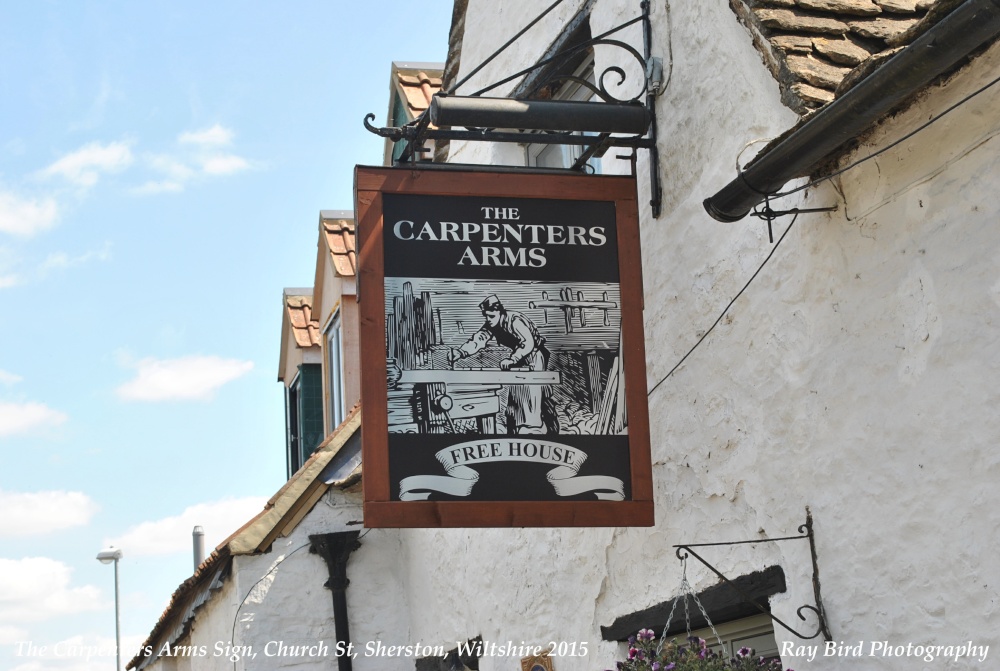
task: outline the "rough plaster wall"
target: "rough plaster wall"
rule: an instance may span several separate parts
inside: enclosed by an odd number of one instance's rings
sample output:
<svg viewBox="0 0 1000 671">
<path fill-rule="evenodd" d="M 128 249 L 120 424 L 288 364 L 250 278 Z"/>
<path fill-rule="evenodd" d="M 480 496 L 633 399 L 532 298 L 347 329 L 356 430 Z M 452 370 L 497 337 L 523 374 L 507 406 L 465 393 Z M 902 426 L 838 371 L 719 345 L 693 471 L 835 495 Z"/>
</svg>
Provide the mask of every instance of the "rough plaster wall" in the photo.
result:
<svg viewBox="0 0 1000 671">
<path fill-rule="evenodd" d="M 550 5 L 522 0 L 497 0 L 489 2 L 471 0 L 467 7 L 459 80 L 463 78 Z M 456 95 L 468 95 L 523 69 L 538 60 L 566 24 L 584 4 L 584 0 L 566 0 L 517 41 L 456 91 Z M 524 149 L 516 144 L 493 145 L 452 141 L 449 158 L 452 163 L 483 164 L 524 166 Z M 516 85 L 516 81 L 483 95 L 501 97 L 508 95 Z"/>
<path fill-rule="evenodd" d="M 814 307 L 804 315 L 816 344 L 796 348 L 814 350 L 801 376 L 815 401 L 810 415 L 818 420 L 816 470 L 825 476 L 809 494 L 815 514 L 824 522 L 820 545 L 826 599 L 837 638 L 954 643 L 970 640 L 997 650 L 998 560 L 993 548 L 1000 522 L 996 484 L 1000 471 L 995 447 L 1000 431 L 997 404 L 998 287 L 1000 246 L 996 233 L 1000 204 L 995 185 L 1000 170 L 998 92 L 990 90 L 909 141 L 841 177 L 839 187 L 844 196 L 843 212 L 810 230 L 799 246 L 807 254 L 791 279 L 800 289 L 782 295 Z M 1000 65 L 1000 49 L 996 46 L 967 69 L 883 126 L 850 159 L 867 155 L 908 132 L 995 77 Z M 882 668 L 899 668 L 887 660 Z"/>
<path fill-rule="evenodd" d="M 215 591 L 210 599 L 198 610 L 187 637 L 175 643 L 178 645 L 193 648 L 198 651 L 194 656 L 178 650 L 176 656 L 160 656 L 147 668 L 151 671 L 232 671 L 232 664 L 225 656 L 225 646 L 232 641 L 233 614 L 238 601 L 235 597 L 236 587 L 232 579 L 226 579 L 219 590 Z M 152 652 L 159 653 L 162 649 L 162 645 Z M 217 644 L 223 646 L 217 650 Z"/>
<path fill-rule="evenodd" d="M 348 564 L 352 640 L 452 646 L 480 634 L 486 641 L 545 645 L 550 640 L 589 643 L 588 658 L 556 661 L 558 670 L 607 668 L 618 652 L 617 644 L 599 642 L 599 625 L 675 596 L 682 572 L 671 545 L 790 535 L 813 512 L 825 605 L 836 640 L 989 644 L 997 655 L 998 562 L 993 551 L 1000 524 L 995 482 L 1000 479 L 997 348 L 1000 313 L 1000 245 L 995 231 L 1000 209 L 995 92 L 887 155 L 804 197 L 808 205 L 842 204 L 835 214 L 802 216 L 764 271 L 692 357 L 650 395 L 657 524 L 651 529 L 372 530 Z M 672 82 L 658 104 L 665 212 L 656 221 L 641 207 L 648 387 L 659 382 L 742 287 L 771 250 L 761 222 L 718 223 L 706 216 L 700 202 L 734 177 L 736 155 L 749 140 L 776 135 L 795 122 L 745 33 L 723 0 L 670 2 L 653 3 L 655 53 L 667 59 L 666 36 L 670 34 L 674 59 Z M 247 604 L 259 615 L 242 629 L 241 640 L 261 649 L 268 640 L 333 640 L 332 606 L 323 561 L 303 549 L 283 562 Z M 798 542 L 705 549 L 705 557 L 731 577 L 777 564 L 784 568 L 789 591 L 771 600 L 775 615 L 810 632 L 812 621 L 800 623 L 794 609 L 813 600 L 808 543 Z M 264 555 L 236 559 L 239 598 L 283 555 L 307 542 L 309 534 L 341 530 L 360 517 L 356 494 L 328 494 L 293 534 Z M 535 2 L 470 3 L 462 64 L 469 69 L 538 10 Z M 894 139 L 974 89 L 1000 67 L 996 50 L 878 130 L 859 156 Z M 555 37 L 552 26 L 538 32 L 496 69 L 529 62 Z M 631 2 L 602 0 L 594 11 L 595 32 L 636 10 Z M 413 661 L 357 658 L 355 669 L 411 669 Z M 467 146 L 458 161 L 487 163 L 502 155 L 489 146 Z M 915 668 L 916 660 L 865 658 L 864 669 Z M 692 562 L 687 574 L 698 590 L 716 583 L 707 570 Z M 807 668 L 859 669 L 857 659 L 821 659 Z M 483 658 L 482 671 L 517 668 L 516 659 Z M 644 152 L 639 153 L 639 200 L 649 201 Z M 329 668 L 330 664 L 303 662 L 301 668 Z M 567 19 L 577 7 L 567 6 L 556 19 Z M 777 641 L 796 640 L 778 627 Z M 276 660 L 249 668 L 279 668 Z"/>
<path fill-rule="evenodd" d="M 606 572 L 604 552 L 613 532 L 609 529 L 574 530 L 566 529 L 478 530 L 451 529 L 430 531 L 418 530 L 401 532 L 409 571 L 405 587 L 410 595 L 412 638 L 454 647 L 455 643 L 480 635 L 488 642 L 547 646 L 550 641 L 589 641 L 592 649 L 596 642 L 593 633 L 599 625 L 595 607 Z M 482 671 L 519 668 L 519 656 L 484 657 L 479 664 Z"/>
<path fill-rule="evenodd" d="M 334 489 L 323 497 L 289 537 L 276 540 L 270 553 L 237 558 L 240 598 L 249 592 L 250 596 L 240 611 L 239 644 L 250 645 L 260 654 L 244 668 L 262 671 L 281 668 L 326 669 L 335 666 L 335 633 L 331 591 L 324 586 L 329 574 L 325 561 L 308 549 L 310 535 L 361 529 L 360 493 L 345 493 Z M 412 669 L 414 660 L 407 658 L 366 658 L 363 645 L 368 642 L 381 641 L 405 644 L 410 642 L 403 591 L 399 584 L 398 533 L 374 530 L 363 535 L 360 548 L 352 554 L 347 566 L 348 580 L 347 602 L 351 639 L 361 649 L 353 667 L 359 671 Z M 282 641 L 288 645 L 312 645 L 323 640 L 331 651 L 327 657 L 266 657 L 264 651 L 268 642 Z M 277 567 L 259 585 L 254 586 L 272 567 Z M 251 612 L 253 621 L 245 621 Z"/>
<path fill-rule="evenodd" d="M 1000 205 L 993 184 L 998 171 L 996 98 L 965 108 L 932 132 L 839 181 L 847 201 L 835 215 L 802 216 L 768 266 L 696 353 L 650 396 L 650 409 L 658 523 L 652 530 L 404 531 L 413 636 L 425 640 L 482 635 L 488 640 L 539 642 L 549 637 L 590 642 L 594 654 L 565 668 L 596 668 L 609 665 L 618 647 L 598 641 L 598 625 L 676 595 L 681 572 L 670 545 L 792 535 L 812 508 L 829 626 L 837 640 L 991 645 L 996 651 L 998 559 L 989 551 L 1000 526 L 993 484 L 998 480 L 997 348 L 1000 301 L 1000 248 L 995 231 Z M 654 53 L 667 59 L 666 35 L 673 46 L 673 79 L 658 105 L 665 212 L 655 221 L 641 208 L 648 386 L 657 384 L 720 313 L 771 251 L 764 225 L 754 219 L 723 225 L 707 217 L 700 202 L 734 177 L 737 156 L 748 141 L 775 136 L 793 124 L 796 117 L 780 104 L 777 86 L 725 2 L 653 2 Z M 813 620 L 801 624 L 794 610 L 813 601 L 809 544 L 798 541 L 705 551 L 718 568 L 733 577 L 779 563 L 786 573 L 788 592 L 773 599 L 774 614 L 810 633 Z M 874 134 L 871 146 L 882 146 L 972 90 L 998 71 L 993 53 Z M 498 28 L 494 4 L 470 2 L 462 65 L 468 68 L 512 30 Z M 599 2 L 594 12 L 595 31 L 633 12 L 629 2 Z M 454 162 L 503 162 L 506 150 L 479 145 L 461 148 Z M 825 206 L 840 200 L 836 189 L 828 184 L 782 204 Z M 715 583 L 707 570 L 693 563 L 687 573 L 698 590 Z M 549 34 L 510 56 L 521 64 L 552 40 Z M 865 668 L 910 668 L 913 660 L 865 659 Z M 639 202 L 648 201 L 645 152 L 639 152 Z M 824 659 L 809 668 L 857 668 L 855 659 Z M 510 660 L 489 659 L 482 669 L 510 668 Z M 517 15 L 530 16 L 534 3 L 521 3 Z M 778 628 L 778 642 L 797 639 Z M 790 222 L 785 218 L 774 225 L 779 235 Z M 517 3 L 503 2 L 503 19 Z"/>
<path fill-rule="evenodd" d="M 417 638 L 482 636 L 487 640 L 545 644 L 548 640 L 588 642 L 591 653 L 587 658 L 557 662 L 559 668 L 604 668 L 618 653 L 618 644 L 601 642 L 598 629 L 618 617 L 675 596 L 681 574 L 671 544 L 757 537 L 760 530 L 771 536 L 787 535 L 805 520 L 804 502 L 777 506 L 773 497 L 758 495 L 759 511 L 748 503 L 745 491 L 757 477 L 748 468 L 759 467 L 753 422 L 728 394 L 729 375 L 715 370 L 718 379 L 709 385 L 667 383 L 651 400 L 658 525 L 650 529 L 403 532 L 410 565 L 411 618 Z M 700 200 L 734 176 L 736 156 L 749 140 L 777 135 L 795 122 L 795 116 L 780 104 L 778 88 L 761 62 L 748 35 L 724 2 L 660 2 L 652 4 L 654 52 L 669 67 L 672 46 L 672 80 L 657 104 L 665 210 L 659 219 L 651 220 L 648 207 L 641 207 L 649 382 L 651 387 L 677 361 L 767 254 L 766 233 L 758 226 L 716 224 L 705 215 Z M 495 29 L 492 4 L 471 2 L 463 47 L 462 69 L 471 68 L 480 58 L 467 56 L 466 46 L 492 52 L 481 40 L 500 41 L 508 32 Z M 778 548 L 763 546 L 717 561 L 722 569 L 736 576 L 773 564 L 789 565 Z M 598 2 L 590 18 L 594 35 L 638 15 L 638 2 Z M 554 40 L 555 33 L 530 32 L 497 70 L 516 71 Z M 468 144 L 452 155 L 452 161 L 505 163 L 509 148 Z M 614 64 L 624 65 L 634 79 L 631 63 L 617 50 L 599 46 L 595 56 L 597 73 Z M 649 202 L 647 151 L 638 152 L 639 203 Z M 808 579 L 808 546 L 784 551 Z M 515 668 L 517 659 L 489 658 L 482 661 L 483 670 Z M 716 582 L 694 565 L 688 573 L 698 590 Z M 641 50 L 641 31 L 637 26 L 618 36 Z M 725 473 L 715 471 L 708 452 L 730 464 Z M 752 415 L 773 423 L 778 420 L 750 403 Z M 532 17 L 536 5 L 524 1 L 520 15 Z M 454 562 L 438 569 L 440 556 L 455 556 Z M 755 383 L 740 392 L 752 399 Z M 624 172 L 620 163 L 605 172 Z"/>
</svg>

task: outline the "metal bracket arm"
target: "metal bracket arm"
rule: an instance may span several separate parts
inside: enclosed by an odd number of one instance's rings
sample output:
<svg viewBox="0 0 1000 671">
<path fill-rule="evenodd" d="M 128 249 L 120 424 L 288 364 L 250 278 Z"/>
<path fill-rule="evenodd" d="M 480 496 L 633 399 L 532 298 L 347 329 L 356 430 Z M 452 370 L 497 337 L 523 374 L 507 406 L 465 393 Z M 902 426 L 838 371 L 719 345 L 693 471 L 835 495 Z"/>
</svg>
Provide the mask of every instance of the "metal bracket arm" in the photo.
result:
<svg viewBox="0 0 1000 671">
<path fill-rule="evenodd" d="M 807 512 L 807 521 L 797 529 L 801 535 L 778 538 L 728 542 L 674 545 L 677 557 L 683 561 L 689 555 L 698 560 L 740 595 L 743 601 L 757 609 L 797 637 L 808 640 L 823 634 L 824 640 L 829 641 L 833 640 L 828 628 L 820 594 L 817 559 L 813 535 L 811 514 Z M 816 605 L 803 605 L 795 611 L 801 620 L 806 621 L 804 610 L 812 611 L 816 615 L 818 622 L 816 631 L 810 635 L 803 634 L 797 631 L 752 599 L 749 595 L 693 550 L 692 547 L 726 546 L 741 544 L 750 544 L 805 539 L 809 540 L 813 567 L 813 583 Z"/>
<path fill-rule="evenodd" d="M 588 40 L 570 47 L 472 94 L 477 97 L 526 74 L 548 66 L 563 66 L 598 44 L 623 50 L 642 67 L 642 75 L 638 92 L 631 98 L 619 98 L 611 94 L 607 83 L 608 79 L 617 79 L 614 86 L 621 86 L 626 80 L 626 70 L 616 65 L 608 66 L 592 83 L 571 75 L 557 74 L 534 84 L 524 95 L 530 98 L 546 86 L 570 80 L 588 89 L 604 103 L 566 103 L 571 104 L 619 105 L 624 110 L 632 107 L 645 108 L 649 124 L 643 135 L 629 135 L 631 127 L 620 136 L 606 132 L 611 128 L 589 128 L 598 134 L 575 134 L 561 126 L 554 132 L 518 132 L 498 131 L 492 128 L 467 128 L 463 130 L 431 127 L 430 108 L 412 122 L 400 127 L 377 127 L 372 124 L 376 117 L 369 113 L 364 120 L 365 129 L 394 142 L 406 141 L 407 145 L 398 159 L 399 164 L 417 160 L 419 154 L 427 152 L 423 146 L 426 140 L 457 140 L 486 142 L 582 146 L 582 155 L 571 168 L 580 171 L 592 157 L 601 156 L 609 147 L 643 148 L 650 152 L 650 202 L 653 218 L 660 217 L 661 193 L 655 110 L 655 99 L 662 91 L 662 62 L 651 55 L 652 42 L 649 0 L 642 0 L 640 15 Z M 629 44 L 608 37 L 640 21 L 643 29 L 643 53 Z M 446 93 L 434 94 L 438 100 L 445 100 L 483 66 L 479 66 Z M 489 62 L 507 48 L 524 32 L 538 21 L 538 17 L 484 62 Z M 534 126 L 536 131 L 554 127 L 550 125 Z M 560 122 L 546 117 L 548 123 Z"/>
</svg>

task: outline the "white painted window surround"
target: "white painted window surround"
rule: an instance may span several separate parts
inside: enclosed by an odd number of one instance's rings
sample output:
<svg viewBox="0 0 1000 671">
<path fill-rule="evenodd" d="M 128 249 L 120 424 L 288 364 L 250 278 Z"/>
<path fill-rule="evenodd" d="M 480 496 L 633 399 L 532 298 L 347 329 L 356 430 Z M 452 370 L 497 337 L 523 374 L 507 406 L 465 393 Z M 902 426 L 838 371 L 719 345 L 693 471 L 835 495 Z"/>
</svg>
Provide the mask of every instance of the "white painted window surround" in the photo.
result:
<svg viewBox="0 0 1000 671">
<path fill-rule="evenodd" d="M 326 388 L 328 426 L 326 428 L 327 435 L 331 432 L 343 421 L 345 412 L 344 405 L 342 338 L 342 327 L 339 309 L 329 321 L 324 332 L 324 360 Z"/>
<path fill-rule="evenodd" d="M 526 165 L 533 167 L 562 168 L 570 168 L 582 154 L 583 148 L 579 146 L 550 144 L 532 144 L 525 146 L 526 158 Z M 593 91 L 575 81 L 569 80 L 556 93 L 552 99 L 558 100 L 587 102 L 593 101 L 596 97 Z M 591 54 L 578 66 L 572 75 L 593 84 L 595 80 L 593 55 Z M 601 172 L 599 158 L 592 158 L 588 163 L 596 174 Z"/>
<path fill-rule="evenodd" d="M 727 655 L 731 657 L 742 647 L 753 648 L 757 657 L 762 656 L 768 659 L 778 657 L 779 650 L 774 635 L 773 622 L 769 616 L 762 614 L 715 625 L 715 628 L 721 639 Z M 692 631 L 692 635 L 706 640 L 710 648 L 715 652 L 719 652 L 719 644 L 710 627 Z"/>
</svg>

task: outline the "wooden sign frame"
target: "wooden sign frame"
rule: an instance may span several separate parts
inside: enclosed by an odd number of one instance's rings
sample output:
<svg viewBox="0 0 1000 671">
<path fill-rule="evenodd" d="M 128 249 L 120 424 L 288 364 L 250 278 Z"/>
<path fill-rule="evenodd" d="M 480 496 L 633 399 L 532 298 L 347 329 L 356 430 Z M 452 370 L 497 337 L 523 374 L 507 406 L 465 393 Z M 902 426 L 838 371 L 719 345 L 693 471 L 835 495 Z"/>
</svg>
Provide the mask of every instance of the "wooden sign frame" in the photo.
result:
<svg viewBox="0 0 1000 671">
<path fill-rule="evenodd" d="M 491 170 L 473 170 L 365 167 L 357 165 L 355 175 L 355 193 L 359 258 L 358 266 L 361 325 L 362 405 L 362 455 L 363 463 L 364 523 L 366 527 L 538 527 L 561 526 L 650 526 L 654 523 L 643 329 L 641 264 L 636 186 L 634 176 L 598 176 L 568 175 L 564 173 L 502 172 Z M 607 306 L 614 305 L 611 311 L 620 326 L 618 349 L 612 352 L 578 354 L 579 358 L 592 357 L 590 379 L 605 380 L 604 397 L 611 395 L 608 389 L 613 371 L 624 372 L 624 395 L 618 392 L 619 412 L 624 416 L 620 403 L 623 395 L 627 414 L 627 424 L 613 436 L 586 436 L 587 440 L 616 440 L 614 450 L 592 449 L 577 460 L 582 464 L 590 456 L 591 470 L 604 459 L 612 460 L 618 479 L 584 472 L 556 475 L 560 469 L 546 470 L 541 479 L 542 485 L 531 484 L 530 487 L 555 486 L 559 483 L 575 483 L 560 493 L 560 499 L 532 500 L 526 500 L 523 492 L 507 499 L 497 495 L 482 501 L 483 492 L 490 492 L 488 483 L 476 485 L 478 474 L 465 467 L 445 474 L 446 463 L 438 452 L 440 472 L 435 476 L 392 478 L 390 470 L 404 460 L 397 445 L 396 460 L 390 464 L 390 384 L 394 385 L 393 398 L 414 389 L 413 396 L 403 399 L 403 411 L 420 415 L 423 427 L 430 426 L 428 417 L 437 417 L 440 422 L 452 422 L 452 436 L 458 434 L 448 412 L 437 405 L 438 401 L 449 394 L 447 384 L 435 388 L 433 380 L 435 372 L 459 383 L 481 380 L 484 374 L 497 382 L 487 389 L 494 391 L 503 385 L 504 393 L 496 392 L 497 397 L 506 399 L 507 419 L 492 419 L 488 413 L 496 410 L 497 402 L 487 392 L 483 398 L 472 394 L 465 408 L 489 405 L 489 410 L 469 410 L 488 414 L 474 420 L 481 434 L 477 444 L 465 443 L 465 459 L 470 460 L 489 456 L 491 448 L 497 456 L 500 444 L 511 450 L 535 450 L 537 445 L 530 442 L 531 436 L 498 435 L 498 421 L 520 433 L 527 428 L 516 422 L 527 423 L 533 401 L 518 400 L 522 394 L 538 394 L 534 390 L 549 384 L 561 374 L 542 367 L 524 367 L 527 356 L 516 363 L 510 358 L 500 361 L 498 373 L 496 366 L 485 368 L 457 368 L 474 357 L 488 355 L 488 350 L 475 350 L 485 346 L 474 341 L 489 337 L 473 335 L 461 346 L 455 340 L 458 328 L 466 337 L 470 331 L 478 334 L 499 319 L 496 303 L 509 300 L 513 305 L 512 293 L 502 293 L 505 288 L 540 297 L 530 303 L 536 316 L 545 307 L 545 327 L 551 335 L 557 322 L 566 333 L 549 337 L 550 342 L 558 338 L 589 337 L 575 334 L 574 329 L 586 333 L 589 318 L 591 330 L 604 332 L 617 325 L 609 319 Z M 415 277 L 414 283 L 434 284 L 435 279 L 419 280 L 425 276 L 397 270 L 387 279 L 387 244 L 406 252 L 401 256 L 390 249 L 388 263 L 393 268 L 423 263 L 425 251 L 414 254 L 417 250 L 461 249 L 465 245 L 467 254 L 478 255 L 483 243 L 499 241 L 500 224 L 523 213 L 528 216 L 536 206 L 548 210 L 547 220 L 536 212 L 533 220 L 526 216 L 524 221 L 586 221 L 602 215 L 608 227 L 564 226 L 552 226 L 554 234 L 541 225 L 534 225 L 536 241 L 539 235 L 550 235 L 542 243 L 556 241 L 563 245 L 569 230 L 569 242 L 579 243 L 577 248 L 538 245 L 530 258 L 521 247 L 516 258 L 521 266 L 534 265 L 533 258 L 544 264 L 544 255 L 571 261 L 576 273 L 581 268 L 598 268 L 599 264 L 589 264 L 587 254 L 607 253 L 613 245 L 617 244 L 617 266 L 606 271 L 616 274 L 611 299 L 605 291 L 603 296 L 573 294 L 569 288 L 550 294 L 539 292 L 548 284 L 524 279 L 504 279 L 472 280 L 437 280 L 441 282 L 461 282 L 477 290 L 435 294 L 453 302 L 461 298 L 464 311 L 475 310 L 477 322 L 469 324 L 469 332 L 450 312 L 443 321 L 439 312 L 421 312 L 422 318 L 430 324 L 430 330 L 450 328 L 451 344 L 440 342 L 442 335 L 436 335 L 432 355 L 437 357 L 436 371 L 397 370 L 396 360 L 387 358 L 387 348 L 394 347 L 403 354 L 411 351 L 392 341 L 386 326 L 387 303 L 401 300 L 404 291 L 412 307 L 414 291 L 423 296 L 429 305 L 431 292 L 416 290 L 406 278 Z M 480 231 L 475 223 L 460 233 L 458 228 L 451 228 L 452 237 L 442 236 L 440 244 L 432 246 L 411 242 L 434 240 L 436 235 L 430 231 L 418 232 L 425 222 L 423 211 L 432 211 L 427 219 L 439 227 L 442 220 L 436 222 L 432 213 L 446 210 L 453 205 L 480 211 L 480 222 L 499 217 L 497 227 L 488 226 L 479 236 L 479 248 L 458 243 L 470 241 L 469 230 Z M 573 466 L 569 447 L 564 445 L 565 455 L 559 449 L 559 437 L 569 440 L 570 436 L 539 436 L 537 443 L 549 445 L 548 460 L 541 468 L 551 469 L 553 456 L 565 456 L 565 462 Z M 402 436 L 392 440 L 406 440 L 424 452 L 434 440 L 438 446 L 443 437 L 427 429 L 427 434 Z M 466 494 L 435 496 L 436 491 L 446 491 L 452 481 L 459 483 L 472 482 L 466 489 L 479 492 L 480 499 L 463 499 Z M 509 329 L 534 329 L 538 342 L 545 343 L 532 321 L 513 311 L 504 313 L 504 319 L 521 319 Z M 414 491 L 407 490 L 407 483 L 428 480 L 448 482 L 442 489 L 414 487 Z M 452 269 L 446 272 L 464 272 L 472 265 L 490 265 L 485 257 L 476 262 L 472 257 L 460 271 Z M 606 488 L 607 479 L 620 483 L 617 492 Z M 521 477 L 509 475 L 520 471 L 507 471 L 506 482 L 515 483 Z M 452 371 L 443 373 L 442 357 L 446 357 Z M 508 346 L 507 350 L 512 358 L 519 353 L 513 344 Z M 480 468 L 474 460 L 465 463 L 488 473 L 490 467 Z M 472 473 L 472 480 L 446 476 Z M 522 468 L 519 464 L 508 464 L 492 468 Z M 471 221 L 468 215 L 456 214 L 452 218 L 463 216 L 458 222 Z M 477 389 L 456 383 L 451 389 Z M 462 453 L 459 446 L 454 447 L 456 463 Z M 523 224 L 516 229 L 505 229 L 512 234 L 522 232 Z M 498 442 L 488 443 L 491 428 Z M 623 459 L 602 456 L 602 454 L 626 455 Z M 603 233 L 614 227 L 611 241 Z M 584 283 L 588 288 L 605 286 L 598 283 Z M 615 368 L 606 371 L 613 354 Z M 393 437 L 403 433 L 395 423 Z M 522 386 L 511 382 L 516 378 L 526 382 Z M 456 252 L 450 252 L 449 259 L 458 260 Z M 515 258 L 512 253 L 507 256 L 513 266 Z M 538 468 L 534 464 L 522 467 L 529 470 Z M 618 448 L 624 435 L 625 449 Z M 593 427 L 596 415 L 592 415 L 589 421 Z M 392 291 L 387 302 L 387 285 Z M 591 493 L 584 484 L 591 483 Z M 591 403 L 598 394 L 590 395 Z M 567 490 L 575 496 L 565 496 Z"/>
</svg>

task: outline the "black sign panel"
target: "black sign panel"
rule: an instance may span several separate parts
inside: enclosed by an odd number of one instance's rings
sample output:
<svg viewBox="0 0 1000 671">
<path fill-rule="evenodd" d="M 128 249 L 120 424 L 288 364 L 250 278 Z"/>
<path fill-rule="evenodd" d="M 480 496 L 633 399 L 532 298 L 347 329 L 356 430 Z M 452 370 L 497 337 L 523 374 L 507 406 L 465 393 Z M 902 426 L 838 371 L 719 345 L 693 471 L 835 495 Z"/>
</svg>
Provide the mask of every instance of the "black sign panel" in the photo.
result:
<svg viewBox="0 0 1000 671">
<path fill-rule="evenodd" d="M 366 260 L 380 258 L 379 291 L 363 291 L 362 316 L 384 324 L 380 353 L 372 354 L 374 330 L 362 334 L 365 372 L 385 360 L 385 387 L 363 397 L 363 417 L 383 412 L 376 426 L 363 428 L 363 441 L 378 441 L 377 462 L 385 465 L 387 487 L 371 499 L 402 505 L 441 502 L 434 514 L 462 502 L 631 502 L 651 498 L 646 475 L 636 497 L 636 463 L 626 382 L 629 362 L 635 366 L 635 333 L 628 335 L 630 347 L 624 347 L 622 273 L 638 278 L 635 268 L 622 270 L 621 247 L 621 199 L 601 198 L 597 187 L 593 199 L 511 195 L 490 190 L 481 196 L 457 189 L 443 176 L 444 189 L 427 188 L 436 175 L 423 174 L 413 188 L 380 190 L 379 236 L 362 232 L 361 287 L 367 285 Z M 638 448 L 648 462 L 648 430 L 643 406 Z M 634 524 L 652 523 L 650 500 L 647 515 Z M 561 177 L 565 184 L 581 179 Z M 370 449 L 365 457 L 367 480 Z"/>
</svg>

